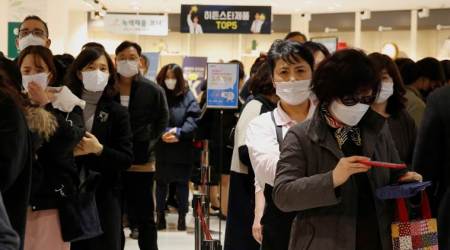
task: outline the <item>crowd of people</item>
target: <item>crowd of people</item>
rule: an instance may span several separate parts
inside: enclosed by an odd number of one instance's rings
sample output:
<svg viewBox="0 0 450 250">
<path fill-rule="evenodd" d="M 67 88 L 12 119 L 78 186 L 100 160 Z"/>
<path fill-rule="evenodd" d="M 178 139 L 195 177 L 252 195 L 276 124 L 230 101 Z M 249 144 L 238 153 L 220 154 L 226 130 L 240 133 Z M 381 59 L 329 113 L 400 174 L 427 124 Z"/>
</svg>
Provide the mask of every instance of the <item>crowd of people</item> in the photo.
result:
<svg viewBox="0 0 450 250">
<path fill-rule="evenodd" d="M 430 181 L 434 184 L 428 189 L 433 215 L 438 220 L 439 249 L 450 249 L 450 134 L 450 62 L 428 57 L 416 62 L 408 58 L 393 59 L 380 53 L 367 54 L 360 49 L 345 49 L 330 53 L 324 45 L 308 41 L 301 32 L 291 32 L 284 39 L 274 41 L 269 50 L 256 59 L 246 79 L 243 64 L 237 60 L 229 61 L 239 65 L 239 107 L 235 110 L 207 110 L 205 93 L 195 98 L 183 76 L 183 68 L 173 63 L 161 67 L 154 83 L 144 77 L 149 65 L 139 44 L 125 40 L 116 49 L 113 59 L 100 43 L 91 42 L 84 45 L 77 56 L 52 54 L 50 34 L 46 22 L 36 16 L 28 16 L 21 23 L 17 39 L 20 56 L 13 61 L 0 54 L 0 249 L 51 250 L 122 250 L 125 244 L 124 226 L 129 227 L 141 250 L 156 250 L 158 230 L 167 229 L 166 215 L 169 204 L 175 206 L 178 213 L 177 231 L 186 231 L 191 181 L 197 189 L 200 183 L 201 150 L 210 150 L 211 180 L 211 211 L 218 210 L 218 217 L 226 221 L 224 250 L 367 249 L 392 249 L 390 225 L 395 221 L 394 200 L 379 200 L 374 193 L 377 189 L 391 184 Z M 393 163 L 406 163 L 406 169 L 380 169 L 366 164 L 368 160 Z"/>
</svg>

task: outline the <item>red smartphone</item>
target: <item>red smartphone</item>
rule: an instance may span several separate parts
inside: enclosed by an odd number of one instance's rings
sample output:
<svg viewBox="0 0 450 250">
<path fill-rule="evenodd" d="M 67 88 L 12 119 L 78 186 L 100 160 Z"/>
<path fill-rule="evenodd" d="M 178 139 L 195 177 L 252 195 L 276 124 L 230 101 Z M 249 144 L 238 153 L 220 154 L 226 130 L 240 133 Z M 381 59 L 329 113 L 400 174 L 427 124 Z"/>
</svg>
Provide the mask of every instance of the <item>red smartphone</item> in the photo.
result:
<svg viewBox="0 0 450 250">
<path fill-rule="evenodd" d="M 407 167 L 407 165 L 405 164 L 400 164 L 390 163 L 375 161 L 360 161 L 358 162 L 367 165 L 369 165 L 373 167 L 381 167 L 386 168 L 399 169 L 403 169 Z"/>
</svg>

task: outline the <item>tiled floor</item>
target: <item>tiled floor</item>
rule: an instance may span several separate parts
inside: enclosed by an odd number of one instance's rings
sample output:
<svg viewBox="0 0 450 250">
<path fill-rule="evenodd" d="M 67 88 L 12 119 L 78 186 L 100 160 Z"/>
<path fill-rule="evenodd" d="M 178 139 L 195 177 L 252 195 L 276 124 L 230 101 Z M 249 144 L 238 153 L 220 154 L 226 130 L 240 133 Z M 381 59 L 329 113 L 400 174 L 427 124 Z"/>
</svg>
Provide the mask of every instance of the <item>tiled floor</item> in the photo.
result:
<svg viewBox="0 0 450 250">
<path fill-rule="evenodd" d="M 194 250 L 195 248 L 194 233 L 180 232 L 176 232 L 177 214 L 170 214 L 167 216 L 168 230 L 166 231 L 158 231 L 158 244 L 159 250 Z M 136 240 L 131 239 L 127 238 L 125 250 L 139 250 L 138 244 Z M 217 217 L 211 217 L 211 232 L 219 232 L 219 222 Z M 226 222 L 222 221 L 222 237 L 221 241 L 223 242 L 224 238 L 225 227 L 225 223 Z M 193 225 L 192 217 L 188 215 L 187 220 L 188 226 L 189 228 L 189 224 Z M 218 239 L 219 235 L 217 234 L 213 234 L 213 239 Z M 129 233 L 128 229 L 125 233 L 127 237 L 128 237 Z"/>
</svg>

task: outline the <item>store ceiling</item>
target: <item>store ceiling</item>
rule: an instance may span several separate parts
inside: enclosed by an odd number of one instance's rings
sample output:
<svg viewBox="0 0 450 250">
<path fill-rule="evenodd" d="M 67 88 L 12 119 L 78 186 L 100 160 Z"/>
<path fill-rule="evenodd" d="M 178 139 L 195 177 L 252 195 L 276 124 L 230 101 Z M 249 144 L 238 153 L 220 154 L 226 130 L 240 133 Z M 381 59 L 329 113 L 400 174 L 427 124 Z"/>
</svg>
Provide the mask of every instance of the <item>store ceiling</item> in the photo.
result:
<svg viewBox="0 0 450 250">
<path fill-rule="evenodd" d="M 311 13 L 348 12 L 363 10 L 401 10 L 410 9 L 433 8 L 450 8 L 450 0 L 244 0 L 197 0 L 193 1 L 179 0 L 98 0 L 106 6 L 109 12 L 135 12 L 158 13 L 180 13 L 180 4 L 198 4 L 221 5 L 272 5 L 274 14 Z M 72 8 L 77 9 L 89 10 L 90 6 L 87 2 L 94 2 L 94 0 L 71 0 L 71 4 Z"/>
</svg>

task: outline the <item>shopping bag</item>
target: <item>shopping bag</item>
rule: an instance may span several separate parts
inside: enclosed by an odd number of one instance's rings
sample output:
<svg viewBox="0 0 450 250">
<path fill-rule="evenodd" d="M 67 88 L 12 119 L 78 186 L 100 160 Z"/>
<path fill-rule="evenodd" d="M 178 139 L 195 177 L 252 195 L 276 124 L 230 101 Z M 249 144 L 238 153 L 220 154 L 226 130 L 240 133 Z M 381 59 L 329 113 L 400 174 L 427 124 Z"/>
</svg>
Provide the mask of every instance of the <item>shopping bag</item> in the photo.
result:
<svg viewBox="0 0 450 250">
<path fill-rule="evenodd" d="M 376 193 L 377 198 L 382 200 L 391 199 L 406 198 L 410 198 L 418 194 L 423 191 L 432 184 L 430 180 L 425 182 L 415 182 L 403 184 L 396 184 L 382 187 L 377 189 L 375 193 Z"/>
<path fill-rule="evenodd" d="M 397 206 L 396 222 L 391 225 L 392 245 L 394 250 L 438 250 L 438 240 L 437 223 L 436 219 L 432 218 L 427 194 L 423 190 L 421 205 L 422 219 L 414 220 L 409 221 L 408 209 L 407 211 L 405 199 L 401 198 L 396 200 Z"/>
</svg>

